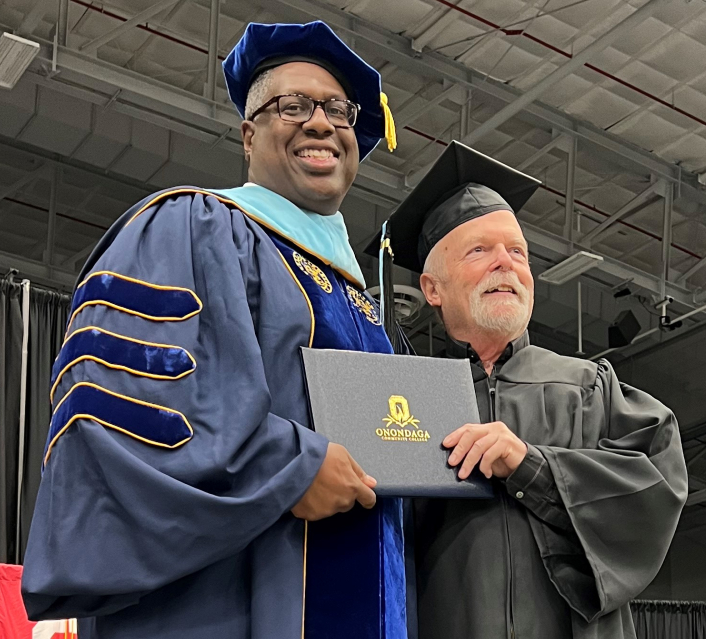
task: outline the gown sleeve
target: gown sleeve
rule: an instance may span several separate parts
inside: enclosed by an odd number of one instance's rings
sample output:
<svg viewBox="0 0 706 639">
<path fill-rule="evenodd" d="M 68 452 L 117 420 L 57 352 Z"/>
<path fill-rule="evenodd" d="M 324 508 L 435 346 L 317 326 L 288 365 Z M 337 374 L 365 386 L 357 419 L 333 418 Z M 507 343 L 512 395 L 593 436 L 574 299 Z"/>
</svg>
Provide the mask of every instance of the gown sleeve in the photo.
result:
<svg viewBox="0 0 706 639">
<path fill-rule="evenodd" d="M 505 481 L 505 486 L 508 493 L 544 522 L 568 533 L 573 533 L 573 526 L 561 498 L 547 461 L 536 447 L 525 442 L 528 448 L 526 456 L 520 465 Z"/>
<path fill-rule="evenodd" d="M 672 412 L 650 395 L 619 382 L 608 361 L 600 361 L 595 387 L 583 411 L 593 414 L 591 421 L 600 425 L 596 434 L 584 433 L 585 449 L 574 449 L 537 445 L 537 449 L 546 461 L 562 504 L 568 516 L 571 527 L 553 525 L 530 512 L 530 523 L 546 569 L 554 585 L 570 606 L 588 622 L 617 609 L 641 593 L 656 575 L 666 555 L 687 495 L 687 475 L 677 422 Z"/>
<path fill-rule="evenodd" d="M 257 331 L 276 334 L 272 326 L 287 320 L 260 316 L 257 240 L 239 213 L 206 194 L 190 193 L 161 200 L 100 244 L 74 295 L 74 313 L 54 369 L 53 411 L 44 470 L 27 548 L 22 588 L 29 617 L 34 620 L 106 615 L 137 603 L 142 596 L 238 552 L 290 511 L 310 486 L 326 454 L 327 440 L 304 426 L 274 414 Z M 277 393 L 297 393 L 297 383 Z M 276 333 L 297 340 L 293 330 Z"/>
</svg>

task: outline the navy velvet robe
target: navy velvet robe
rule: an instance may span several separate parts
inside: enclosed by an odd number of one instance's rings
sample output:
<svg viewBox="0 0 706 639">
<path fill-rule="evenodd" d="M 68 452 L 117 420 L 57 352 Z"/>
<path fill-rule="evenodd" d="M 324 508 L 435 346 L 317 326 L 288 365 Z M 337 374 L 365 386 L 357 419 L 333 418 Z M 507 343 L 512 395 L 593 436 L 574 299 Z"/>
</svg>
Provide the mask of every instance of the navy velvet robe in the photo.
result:
<svg viewBox="0 0 706 639">
<path fill-rule="evenodd" d="M 26 555 L 22 594 L 31 619 L 80 617 L 80 639 L 213 639 L 300 639 L 306 622 L 307 637 L 362 636 L 355 622 L 373 623 L 372 636 L 400 639 L 404 636 L 404 596 L 399 502 L 391 499 L 370 512 L 359 509 L 309 527 L 308 593 L 304 617 L 305 523 L 289 513 L 310 486 L 326 454 L 327 440 L 310 429 L 299 347 L 308 346 L 392 352 L 370 298 L 332 269 L 274 235 L 221 198 L 193 189 L 146 199 L 125 214 L 102 239 L 81 273 L 66 342 L 54 368 L 53 417 L 42 479 Z M 370 607 L 362 609 L 344 591 L 355 576 L 374 580 L 375 589 L 354 582 Z M 329 544 L 312 545 L 317 536 Z"/>
</svg>

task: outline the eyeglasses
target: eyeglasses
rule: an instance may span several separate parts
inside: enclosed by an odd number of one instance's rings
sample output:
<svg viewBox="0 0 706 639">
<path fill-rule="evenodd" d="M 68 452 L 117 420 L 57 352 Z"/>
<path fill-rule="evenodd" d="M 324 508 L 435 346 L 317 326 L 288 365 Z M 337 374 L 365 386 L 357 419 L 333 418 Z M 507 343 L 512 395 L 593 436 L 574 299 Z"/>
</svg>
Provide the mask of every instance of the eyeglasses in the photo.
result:
<svg viewBox="0 0 706 639">
<path fill-rule="evenodd" d="M 330 123 L 337 128 L 350 128 L 354 126 L 361 106 L 347 100 L 332 99 L 326 100 L 315 100 L 305 96 L 294 94 L 287 94 L 273 97 L 254 112 L 248 119 L 252 120 L 269 106 L 276 103 L 279 117 L 284 121 L 303 124 L 309 121 L 317 107 L 321 107 Z"/>
</svg>

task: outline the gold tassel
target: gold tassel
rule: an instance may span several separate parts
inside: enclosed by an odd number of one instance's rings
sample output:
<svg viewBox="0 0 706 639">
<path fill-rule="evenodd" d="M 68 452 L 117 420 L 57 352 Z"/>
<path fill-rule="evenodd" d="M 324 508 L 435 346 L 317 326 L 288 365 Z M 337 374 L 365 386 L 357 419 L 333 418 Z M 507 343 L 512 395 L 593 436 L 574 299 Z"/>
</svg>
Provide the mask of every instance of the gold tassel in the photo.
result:
<svg viewBox="0 0 706 639">
<path fill-rule="evenodd" d="M 395 150 L 397 146 L 396 130 L 394 120 L 390 109 L 388 105 L 388 99 L 385 93 L 381 91 L 380 98 L 380 103 L 384 111 L 385 123 L 385 137 L 388 146 L 388 150 L 391 152 Z"/>
</svg>

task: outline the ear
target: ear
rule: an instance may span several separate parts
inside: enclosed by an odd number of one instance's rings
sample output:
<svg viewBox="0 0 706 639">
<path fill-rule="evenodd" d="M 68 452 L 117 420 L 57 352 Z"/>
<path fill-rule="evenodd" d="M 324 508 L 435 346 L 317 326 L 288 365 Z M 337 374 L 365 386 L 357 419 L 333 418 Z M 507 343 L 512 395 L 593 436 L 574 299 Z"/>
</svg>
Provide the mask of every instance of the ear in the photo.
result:
<svg viewBox="0 0 706 639">
<path fill-rule="evenodd" d="M 249 163 L 253 145 L 252 143 L 256 128 L 256 124 L 253 122 L 248 120 L 244 120 L 241 125 L 241 135 L 246 159 Z"/>
<path fill-rule="evenodd" d="M 429 273 L 423 273 L 420 277 L 420 287 L 428 303 L 433 307 L 441 307 L 440 283 L 434 276 Z"/>
</svg>

